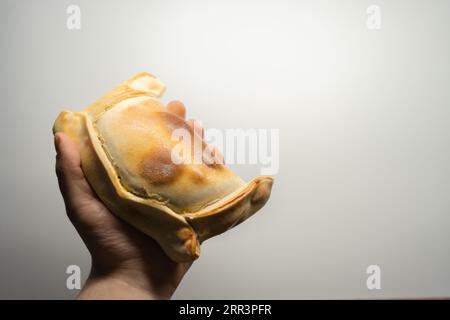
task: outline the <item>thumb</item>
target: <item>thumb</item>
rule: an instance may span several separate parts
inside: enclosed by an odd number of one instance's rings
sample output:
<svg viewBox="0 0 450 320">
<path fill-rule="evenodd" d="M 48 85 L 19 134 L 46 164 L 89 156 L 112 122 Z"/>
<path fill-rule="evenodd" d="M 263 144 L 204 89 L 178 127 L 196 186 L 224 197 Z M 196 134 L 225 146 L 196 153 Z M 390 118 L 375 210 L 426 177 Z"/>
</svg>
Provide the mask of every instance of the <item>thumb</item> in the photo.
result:
<svg viewBox="0 0 450 320">
<path fill-rule="evenodd" d="M 74 209 L 95 198 L 94 192 L 89 185 L 85 177 L 81 167 L 81 161 L 79 148 L 75 142 L 66 134 L 59 132 L 54 135 L 55 148 L 57 153 L 56 158 L 56 163 L 55 167 L 58 180 L 59 187 L 63 196 L 67 209 Z"/>
</svg>

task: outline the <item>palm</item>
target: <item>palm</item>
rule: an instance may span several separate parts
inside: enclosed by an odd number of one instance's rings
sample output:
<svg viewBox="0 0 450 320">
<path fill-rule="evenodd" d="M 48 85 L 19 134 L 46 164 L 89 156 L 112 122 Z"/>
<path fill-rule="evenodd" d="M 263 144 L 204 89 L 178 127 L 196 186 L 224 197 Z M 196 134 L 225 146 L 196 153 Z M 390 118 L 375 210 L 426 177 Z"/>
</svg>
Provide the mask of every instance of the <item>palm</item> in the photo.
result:
<svg viewBox="0 0 450 320">
<path fill-rule="evenodd" d="M 76 213 L 82 220 L 76 226 L 90 251 L 95 253 L 97 259 L 107 263 L 109 267 L 119 267 L 126 264 L 130 261 L 152 259 L 162 261 L 166 264 L 174 264 L 164 253 L 157 243 L 151 238 L 130 226 L 112 214 L 99 199 L 93 199 L 80 210 Z"/>
<path fill-rule="evenodd" d="M 169 281 L 181 278 L 189 267 L 191 263 L 176 263 L 170 260 L 154 240 L 114 216 L 97 196 L 88 183 L 82 170 L 79 152 L 77 146 L 67 135 L 58 133 L 59 147 L 62 151 L 58 153 L 56 169 L 58 176 L 59 185 L 65 201 L 67 214 L 82 238 L 91 254 L 94 265 L 98 273 L 103 270 L 132 269 L 145 274 L 150 277 L 149 281 L 155 281 L 152 277 L 157 277 L 159 281 Z"/>
<path fill-rule="evenodd" d="M 60 188 L 65 202 L 67 214 L 82 238 L 92 256 L 92 272 L 98 275 L 119 273 L 126 276 L 127 282 L 153 289 L 158 288 L 166 296 L 170 296 L 192 263 L 176 263 L 169 259 L 157 243 L 152 239 L 124 222 L 111 213 L 91 188 L 82 171 L 80 155 L 77 145 L 66 135 L 58 132 L 55 136 L 55 144 L 57 151 L 56 171 Z M 184 106 L 179 102 L 171 102 L 167 107 L 169 111 L 183 118 L 185 114 Z"/>
</svg>

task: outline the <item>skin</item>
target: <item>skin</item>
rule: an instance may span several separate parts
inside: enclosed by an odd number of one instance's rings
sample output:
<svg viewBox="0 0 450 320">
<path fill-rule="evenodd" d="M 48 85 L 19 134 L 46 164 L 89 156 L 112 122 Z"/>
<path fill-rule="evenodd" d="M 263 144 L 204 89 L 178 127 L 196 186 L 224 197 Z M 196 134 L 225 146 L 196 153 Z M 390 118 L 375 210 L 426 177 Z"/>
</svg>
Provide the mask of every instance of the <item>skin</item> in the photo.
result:
<svg viewBox="0 0 450 320">
<path fill-rule="evenodd" d="M 84 286 L 78 295 L 77 299 L 170 299 L 183 277 L 193 263 L 176 263 L 169 259 L 154 240 L 122 221 L 111 213 L 96 195 L 84 176 L 81 166 L 79 150 L 76 144 L 65 133 L 56 133 L 54 139 L 57 153 L 56 160 L 56 171 L 59 185 L 65 204 L 67 214 L 90 253 L 92 262 L 90 274 Z M 168 110 L 184 119 L 186 113 L 184 105 L 178 101 L 172 101 L 167 106 Z M 196 123 L 195 130 L 204 130 Z M 189 125 L 194 126 L 194 120 L 188 120 Z"/>
</svg>

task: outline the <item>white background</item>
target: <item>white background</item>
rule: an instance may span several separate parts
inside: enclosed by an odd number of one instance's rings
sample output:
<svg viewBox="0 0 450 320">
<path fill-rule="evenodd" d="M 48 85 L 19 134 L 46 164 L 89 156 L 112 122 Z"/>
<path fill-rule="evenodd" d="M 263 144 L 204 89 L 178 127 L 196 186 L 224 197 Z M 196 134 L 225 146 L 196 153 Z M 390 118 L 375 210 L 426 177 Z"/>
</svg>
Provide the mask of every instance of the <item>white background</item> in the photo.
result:
<svg viewBox="0 0 450 320">
<path fill-rule="evenodd" d="M 66 216 L 54 173 L 54 154 L 51 126 L 59 111 L 65 108 L 79 111 L 119 83 L 140 71 L 149 71 L 158 76 L 168 87 L 164 100 L 180 99 L 188 106 L 188 116 L 200 119 L 207 128 L 280 128 L 280 170 L 276 176 L 272 197 L 264 209 L 242 225 L 203 244 L 201 257 L 192 267 L 174 298 L 268 298 L 272 299 L 397 297 L 450 295 L 450 151 L 450 62 L 450 5 L 448 1 L 330 1 L 2 1 L 0 7 L 1 72 L 0 163 L 0 298 L 73 298 L 77 293 L 65 288 L 66 267 L 71 264 L 80 265 L 85 279 L 89 271 L 89 255 Z M 382 271 L 381 290 L 369 291 L 366 287 L 366 266 L 378 264 Z M 72 3 L 81 7 L 81 30 L 68 30 L 66 9 Z M 381 8 L 381 30 L 368 30 L 366 9 L 373 3 Z M 232 166 L 245 180 L 260 173 L 257 165 Z"/>
</svg>

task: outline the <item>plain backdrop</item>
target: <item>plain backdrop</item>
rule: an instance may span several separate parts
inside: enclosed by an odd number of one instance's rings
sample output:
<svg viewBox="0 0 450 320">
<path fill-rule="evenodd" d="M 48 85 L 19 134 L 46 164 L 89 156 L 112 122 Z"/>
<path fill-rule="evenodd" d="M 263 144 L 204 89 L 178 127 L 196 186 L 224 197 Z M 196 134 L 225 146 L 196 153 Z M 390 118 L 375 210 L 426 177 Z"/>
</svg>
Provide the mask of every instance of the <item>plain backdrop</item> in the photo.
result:
<svg viewBox="0 0 450 320">
<path fill-rule="evenodd" d="M 206 127 L 224 130 L 229 128 L 280 129 L 280 165 L 271 198 L 266 207 L 245 223 L 203 244 L 201 258 L 194 264 L 173 298 L 249 298 L 264 299 L 418 297 L 450 295 L 450 87 L 450 18 L 450 1 L 367 1 L 363 0 L 257 1 L 100 1 L 74 0 L 34 1 L 0 0 L 0 82 L 1 86 L 0 147 L 0 298 L 55 299 L 73 298 L 78 292 L 66 289 L 66 267 L 72 264 L 80 265 L 84 280 L 90 270 L 88 253 L 66 216 L 54 172 L 54 153 L 51 125 L 62 108 L 80 110 L 123 81 L 140 71 L 153 72 L 168 86 L 163 102 L 179 98 L 188 106 L 188 117 L 200 119 Z M 366 286 L 366 267 L 377 264 L 381 269 L 381 290 L 368 290 Z M 81 30 L 68 30 L 66 8 L 73 3 L 81 8 Z M 381 9 L 381 30 L 367 28 L 367 8 L 374 4 Z M 247 180 L 259 173 L 260 165 L 236 165 L 232 168 Z"/>
</svg>

